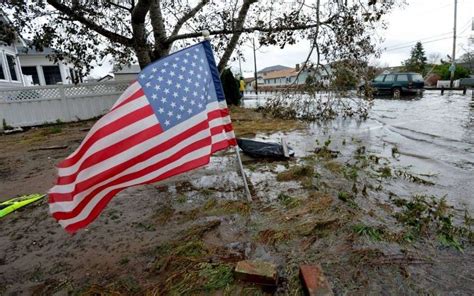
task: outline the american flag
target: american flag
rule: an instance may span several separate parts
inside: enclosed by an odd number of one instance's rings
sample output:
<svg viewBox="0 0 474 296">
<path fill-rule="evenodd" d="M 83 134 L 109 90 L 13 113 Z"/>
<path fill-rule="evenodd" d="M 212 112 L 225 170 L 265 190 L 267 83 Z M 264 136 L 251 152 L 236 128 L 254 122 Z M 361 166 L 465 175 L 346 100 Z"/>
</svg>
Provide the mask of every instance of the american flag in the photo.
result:
<svg viewBox="0 0 474 296">
<path fill-rule="evenodd" d="M 101 118 L 92 128 L 76 151 L 58 165 L 58 177 L 56 185 L 49 191 L 49 204 L 51 213 L 67 231 L 73 233 L 91 223 L 117 193 L 125 188 L 136 185 L 156 182 L 180 173 L 208 164 L 212 153 L 236 145 L 235 138 L 217 69 L 209 41 L 205 41 L 174 53 L 147 66 L 138 76 L 138 80 L 128 87 L 108 113 Z"/>
</svg>

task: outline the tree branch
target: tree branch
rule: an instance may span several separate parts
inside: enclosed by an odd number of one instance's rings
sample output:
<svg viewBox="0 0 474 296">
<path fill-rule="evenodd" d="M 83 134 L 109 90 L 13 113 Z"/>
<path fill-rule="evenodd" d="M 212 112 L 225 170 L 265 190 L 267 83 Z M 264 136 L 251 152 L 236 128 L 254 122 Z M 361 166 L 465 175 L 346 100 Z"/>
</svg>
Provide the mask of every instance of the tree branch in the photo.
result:
<svg viewBox="0 0 474 296">
<path fill-rule="evenodd" d="M 227 29 L 217 30 L 210 31 L 210 35 L 220 35 L 225 34 L 225 35 L 237 33 L 251 33 L 256 31 L 261 32 L 273 32 L 292 31 L 296 31 L 305 29 L 309 29 L 317 27 L 317 26 L 326 24 L 330 22 L 328 19 L 327 21 L 314 24 L 304 24 L 293 26 L 287 26 L 266 28 L 258 27 L 249 27 L 238 30 Z M 202 32 L 195 32 L 193 33 L 186 33 L 168 37 L 166 40 L 167 43 L 172 43 L 177 40 L 192 38 L 196 38 L 202 36 Z"/>
<path fill-rule="evenodd" d="M 209 1 L 210 0 L 201 0 L 201 2 L 188 12 L 183 15 L 178 21 L 175 26 L 170 36 L 174 36 L 178 34 L 183 25 L 190 19 L 196 15 Z"/>
<path fill-rule="evenodd" d="M 242 31 L 245 21 L 247 13 L 250 7 L 254 3 L 258 0 L 245 0 L 239 12 L 236 23 L 234 28 L 234 33 L 231 38 L 226 49 L 219 62 L 218 66 L 218 70 L 221 72 L 224 68 L 229 60 L 235 48 L 242 33 Z"/>
<path fill-rule="evenodd" d="M 47 0 L 48 4 L 49 4 L 62 13 L 66 15 L 72 19 L 79 22 L 88 28 L 111 40 L 112 42 L 116 42 L 121 44 L 125 46 L 130 46 L 132 43 L 132 39 L 126 37 L 108 30 L 83 16 L 79 11 L 76 11 L 66 5 L 63 4 L 56 0 Z"/>
<path fill-rule="evenodd" d="M 141 68 L 142 68 L 151 62 L 150 52 L 146 42 L 146 33 L 145 22 L 146 16 L 150 10 L 151 0 L 139 0 L 135 5 L 132 11 L 131 16 L 132 27 L 134 38 L 134 42 L 132 45 L 136 52 L 139 63 Z"/>
</svg>

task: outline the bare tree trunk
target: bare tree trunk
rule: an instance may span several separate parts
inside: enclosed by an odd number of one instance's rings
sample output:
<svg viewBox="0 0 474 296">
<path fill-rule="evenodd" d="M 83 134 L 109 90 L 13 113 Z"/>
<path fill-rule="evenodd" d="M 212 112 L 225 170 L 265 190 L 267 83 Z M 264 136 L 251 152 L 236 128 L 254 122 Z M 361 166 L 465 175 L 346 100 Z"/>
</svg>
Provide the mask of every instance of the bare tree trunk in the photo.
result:
<svg viewBox="0 0 474 296">
<path fill-rule="evenodd" d="M 227 64 L 235 48 L 242 33 L 242 30 L 244 26 L 247 13 L 249 9 L 252 4 L 259 0 L 245 0 L 239 12 L 235 25 L 233 29 L 235 30 L 224 53 L 219 62 L 218 67 L 219 73 L 223 70 Z"/>
<path fill-rule="evenodd" d="M 161 0 L 152 0 L 150 8 L 150 14 L 151 24 L 153 28 L 154 40 L 155 38 L 153 53 L 151 57 L 152 61 L 156 60 L 160 58 L 169 54 L 170 44 L 166 43 L 166 31 L 163 18 L 161 7 Z"/>
<path fill-rule="evenodd" d="M 143 68 L 152 61 L 150 55 L 150 50 L 147 45 L 146 38 L 145 18 L 150 8 L 151 2 L 150 0 L 141 0 L 143 1 L 138 1 L 136 5 L 133 9 L 131 14 L 131 18 L 133 37 L 134 42 L 133 45 L 134 51 L 136 52 L 140 67 Z"/>
</svg>

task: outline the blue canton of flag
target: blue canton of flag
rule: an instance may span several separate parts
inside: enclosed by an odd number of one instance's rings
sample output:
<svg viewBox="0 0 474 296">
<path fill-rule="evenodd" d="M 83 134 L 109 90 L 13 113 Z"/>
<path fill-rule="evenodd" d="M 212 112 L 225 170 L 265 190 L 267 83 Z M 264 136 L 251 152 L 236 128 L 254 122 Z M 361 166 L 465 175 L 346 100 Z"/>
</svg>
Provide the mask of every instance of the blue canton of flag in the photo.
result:
<svg viewBox="0 0 474 296">
<path fill-rule="evenodd" d="M 210 92 L 209 89 L 214 89 L 212 76 L 203 46 L 195 46 L 186 50 L 173 54 L 169 59 L 158 61 L 147 67 L 140 74 L 138 80 L 142 87 L 153 108 L 163 130 L 166 130 L 180 123 L 201 112 L 205 109 L 208 102 L 217 100 L 215 92 Z"/>
</svg>

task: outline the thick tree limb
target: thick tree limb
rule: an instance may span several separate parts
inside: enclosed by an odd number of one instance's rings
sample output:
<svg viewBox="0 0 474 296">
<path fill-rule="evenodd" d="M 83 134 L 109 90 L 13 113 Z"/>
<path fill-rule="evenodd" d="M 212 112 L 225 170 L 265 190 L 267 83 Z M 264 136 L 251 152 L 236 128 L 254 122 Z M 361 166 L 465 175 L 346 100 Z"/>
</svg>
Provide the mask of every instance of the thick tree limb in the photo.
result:
<svg viewBox="0 0 474 296">
<path fill-rule="evenodd" d="M 192 9 L 180 18 L 176 24 L 170 36 L 174 36 L 178 34 L 183 25 L 190 19 L 196 15 L 208 2 L 209 4 L 209 0 L 201 0 L 199 4 L 198 4 Z"/>
<path fill-rule="evenodd" d="M 132 29 L 134 38 L 134 42 L 132 46 L 137 54 L 137 58 L 139 62 L 140 67 L 142 68 L 151 62 L 150 51 L 147 44 L 146 39 L 146 33 L 145 22 L 146 16 L 150 10 L 151 0 L 139 0 L 135 5 L 132 11 L 131 15 Z"/>
<path fill-rule="evenodd" d="M 88 28 L 96 32 L 114 42 L 121 44 L 125 46 L 129 46 L 133 43 L 132 39 L 126 37 L 108 30 L 83 16 L 80 12 L 74 10 L 68 6 L 63 4 L 58 1 L 54 0 L 47 0 L 48 4 L 49 4 L 62 13 L 66 15 L 72 19 L 79 22 Z"/>
<path fill-rule="evenodd" d="M 291 31 L 295 31 L 314 28 L 318 26 L 318 24 L 299 24 L 301 25 L 289 26 L 273 27 L 269 28 L 255 27 L 249 27 L 238 30 L 227 29 L 217 30 L 210 31 L 210 35 L 234 34 L 235 33 L 251 33 L 256 31 L 261 32 L 274 32 Z M 203 34 L 200 32 L 195 32 L 193 33 L 185 33 L 173 36 L 168 37 L 166 40 L 167 43 L 172 43 L 177 40 L 200 37 Z M 320 22 L 319 25 L 323 25 L 329 22 L 329 20 L 325 22 Z"/>
<path fill-rule="evenodd" d="M 235 48 L 242 33 L 242 30 L 244 26 L 247 13 L 250 7 L 254 3 L 258 0 L 244 0 L 243 4 L 240 10 L 234 27 L 234 31 L 235 31 L 230 40 L 225 51 L 220 60 L 218 66 L 218 70 L 221 72 L 224 68 L 229 60 Z"/>
</svg>

